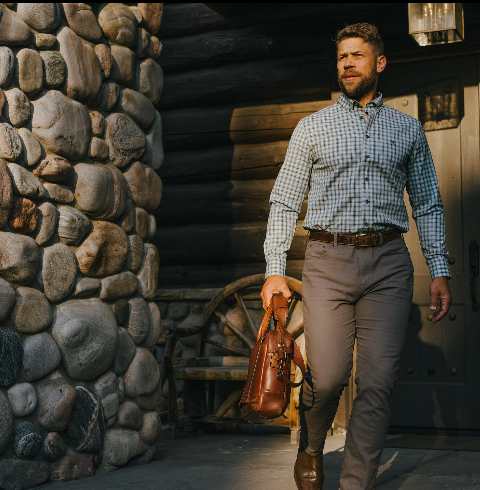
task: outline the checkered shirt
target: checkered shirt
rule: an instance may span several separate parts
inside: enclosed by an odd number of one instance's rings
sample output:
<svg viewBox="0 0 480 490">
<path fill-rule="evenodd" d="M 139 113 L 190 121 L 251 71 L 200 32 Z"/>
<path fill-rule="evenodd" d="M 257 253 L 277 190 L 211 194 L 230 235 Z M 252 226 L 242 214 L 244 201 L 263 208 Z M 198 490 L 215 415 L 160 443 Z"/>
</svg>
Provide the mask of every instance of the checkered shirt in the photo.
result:
<svg viewBox="0 0 480 490">
<path fill-rule="evenodd" d="M 426 137 L 419 121 L 384 104 L 381 94 L 364 108 L 357 102 L 342 93 L 336 103 L 300 120 L 291 137 L 285 159 L 270 196 L 270 211 L 264 248 L 267 264 L 266 275 L 285 275 L 286 257 L 295 231 L 296 223 L 306 193 L 309 188 L 307 212 L 303 224 L 304 228 L 311 230 L 323 230 L 334 233 L 382 232 L 393 228 L 407 233 L 410 221 L 404 201 L 404 187 L 407 189 L 423 252 L 430 270 L 431 277 L 450 276 L 445 248 L 445 231 L 444 214 L 434 166 Z"/>
</svg>

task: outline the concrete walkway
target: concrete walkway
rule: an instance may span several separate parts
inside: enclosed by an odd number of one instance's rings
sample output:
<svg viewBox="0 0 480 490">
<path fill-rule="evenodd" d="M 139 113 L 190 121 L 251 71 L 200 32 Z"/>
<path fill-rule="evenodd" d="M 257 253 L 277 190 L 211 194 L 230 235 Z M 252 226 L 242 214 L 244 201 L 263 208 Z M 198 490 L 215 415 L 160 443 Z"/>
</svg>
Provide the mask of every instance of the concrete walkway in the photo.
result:
<svg viewBox="0 0 480 490">
<path fill-rule="evenodd" d="M 216 433 L 195 435 L 174 440 L 165 439 L 159 443 L 160 459 L 144 466 L 124 468 L 110 474 L 98 474 L 91 478 L 65 483 L 53 483 L 37 487 L 46 490 L 248 490 L 296 490 L 292 470 L 296 455 L 296 447 L 290 444 L 289 435 L 267 434 L 260 435 Z M 480 452 L 386 448 L 384 452 L 375 488 L 385 490 L 480 490 Z M 338 490 L 338 477 L 341 466 L 344 436 L 334 436 L 327 439 L 324 461 L 325 467 L 325 481 L 324 490 Z"/>
</svg>

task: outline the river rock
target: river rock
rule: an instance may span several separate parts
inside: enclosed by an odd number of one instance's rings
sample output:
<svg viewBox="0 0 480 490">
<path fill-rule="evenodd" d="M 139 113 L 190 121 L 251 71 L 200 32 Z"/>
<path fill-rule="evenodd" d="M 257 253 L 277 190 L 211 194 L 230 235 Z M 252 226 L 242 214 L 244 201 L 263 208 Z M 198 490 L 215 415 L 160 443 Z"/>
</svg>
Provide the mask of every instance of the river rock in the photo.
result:
<svg viewBox="0 0 480 490">
<path fill-rule="evenodd" d="M 50 183 L 45 183 L 44 186 L 45 193 L 45 197 L 52 201 L 63 204 L 68 204 L 73 202 L 75 198 L 73 192 L 69 189 L 67 187 L 56 184 Z"/>
<path fill-rule="evenodd" d="M 56 36 L 51 34 L 40 33 L 36 33 L 35 36 L 34 42 L 35 46 L 38 50 L 49 50 L 55 48 L 55 47 L 57 43 Z"/>
<path fill-rule="evenodd" d="M 120 220 L 121 226 L 123 230 L 128 234 L 133 228 L 135 220 L 135 207 L 130 199 L 127 198 L 125 210 Z"/>
<path fill-rule="evenodd" d="M 112 82 L 106 82 L 102 84 L 101 93 L 100 106 L 104 111 L 109 112 L 113 109 L 118 99 L 120 92 L 120 88 L 116 83 Z"/>
<path fill-rule="evenodd" d="M 10 404 L 6 395 L 0 390 L 0 413 L 3 415 L 0 418 L 0 456 L 4 453 L 10 442 L 11 437 L 13 429 L 13 416 Z M 2 474 L 0 471 L 0 479 Z M 1 335 L 0 337 L 0 343 L 1 341 Z M 0 461 L 0 466 L 2 463 Z M 1 366 L 0 371 L 1 373 Z"/>
<path fill-rule="evenodd" d="M 136 20 L 139 25 L 142 21 L 142 15 L 138 7 L 134 6 L 129 6 L 130 9 L 135 16 Z"/>
<path fill-rule="evenodd" d="M 89 156 L 94 160 L 98 161 L 98 160 L 102 161 L 108 158 L 109 154 L 109 150 L 108 146 L 105 141 L 99 138 L 93 137 L 91 143 L 89 152 Z"/>
<path fill-rule="evenodd" d="M 95 43 L 99 42 L 102 36 L 102 31 L 95 15 L 90 5 L 83 3 L 63 3 L 63 8 L 69 27 L 79 36 L 91 42 Z"/>
<path fill-rule="evenodd" d="M 147 56 L 150 43 L 150 35 L 144 28 L 139 28 L 137 35 L 137 44 L 135 53 L 138 59 L 143 59 Z"/>
<path fill-rule="evenodd" d="M 22 163 L 27 166 L 32 166 L 36 165 L 42 156 L 43 152 L 42 147 L 36 137 L 26 128 L 21 127 L 17 130 L 21 140 L 22 148 Z"/>
<path fill-rule="evenodd" d="M 130 86 L 135 82 L 135 56 L 133 51 L 127 47 L 122 46 L 112 45 L 111 48 L 111 53 L 113 61 L 111 73 L 111 78 L 115 81 Z"/>
<path fill-rule="evenodd" d="M 43 440 L 43 433 L 40 427 L 26 421 L 17 421 L 14 426 L 12 435 L 11 448 L 12 452 L 19 458 L 32 458 L 40 450 Z"/>
<path fill-rule="evenodd" d="M 33 174 L 40 178 L 49 182 L 58 183 L 69 183 L 75 174 L 73 166 L 65 159 L 56 155 L 48 155 L 40 164 L 38 167 L 33 170 Z"/>
<path fill-rule="evenodd" d="M 13 163 L 9 163 L 7 168 L 12 179 L 14 193 L 21 196 L 40 199 L 44 196 L 44 189 L 40 181 L 30 172 L 18 164 Z"/>
<path fill-rule="evenodd" d="M 130 335 L 124 328 L 119 328 L 119 339 L 117 351 L 115 357 L 112 368 L 113 372 L 119 376 L 125 373 L 128 367 L 135 356 L 136 351 L 136 347 Z"/>
<path fill-rule="evenodd" d="M 145 450 L 144 453 L 139 456 L 132 458 L 128 463 L 128 467 L 135 466 L 139 466 L 151 463 L 155 458 L 156 454 L 157 451 L 155 446 L 145 446 Z"/>
<path fill-rule="evenodd" d="M 136 205 L 145 209 L 152 211 L 157 208 L 160 203 L 162 192 L 162 182 L 160 178 L 153 169 L 150 168 L 137 161 L 131 165 L 124 175 L 128 185 L 131 197 Z"/>
<path fill-rule="evenodd" d="M 86 155 L 89 147 L 90 135 L 90 121 L 88 113 L 83 105 L 64 96 L 60 91 L 52 90 L 34 102 L 34 111 L 32 119 L 32 131 L 48 151 L 62 156 L 70 160 L 79 160 Z"/>
<path fill-rule="evenodd" d="M 101 285 L 101 281 L 97 279 L 91 278 L 82 278 L 77 284 L 75 289 L 75 293 L 74 293 L 76 297 L 82 298 L 90 296 L 100 289 Z"/>
<path fill-rule="evenodd" d="M 76 257 L 73 251 L 66 245 L 59 243 L 44 249 L 42 272 L 42 277 L 45 296 L 52 302 L 57 302 L 63 299 L 70 294 L 74 287 L 77 270 Z"/>
<path fill-rule="evenodd" d="M 15 130 L 10 124 L 6 123 L 0 123 L 0 158 L 3 158 L 9 161 L 15 161 L 19 158 L 22 149 L 21 142 L 20 138 Z"/>
<path fill-rule="evenodd" d="M 77 177 L 75 190 L 76 204 L 78 208 L 91 218 L 103 220 L 115 220 L 121 216 L 124 211 L 126 203 L 127 189 L 126 182 L 121 172 L 113 166 L 109 165 L 96 165 L 80 163 L 76 165 L 75 169 Z"/>
<path fill-rule="evenodd" d="M 77 393 L 74 387 L 61 375 L 59 371 L 55 372 L 43 379 L 36 385 L 38 401 L 38 408 L 36 412 L 37 421 L 43 429 L 50 431 L 60 431 L 65 429 L 70 420 L 72 411 L 77 398 Z"/>
<path fill-rule="evenodd" d="M 144 245 L 144 256 L 142 265 L 137 276 L 139 281 L 138 291 L 146 300 L 153 300 L 156 293 L 158 282 L 159 258 L 158 252 L 155 246 L 148 243 Z"/>
<path fill-rule="evenodd" d="M 163 15 L 163 3 L 138 3 L 137 5 L 142 15 L 143 20 L 142 25 L 152 34 L 156 34 L 159 30 L 162 23 Z"/>
<path fill-rule="evenodd" d="M 130 401 L 124 401 L 120 406 L 118 412 L 117 418 L 117 422 L 119 426 L 124 428 L 138 430 L 142 426 L 143 418 L 140 408 L 134 403 Z"/>
<path fill-rule="evenodd" d="M 39 217 L 37 225 L 37 234 L 35 240 L 38 244 L 38 245 L 42 246 L 46 244 L 54 234 L 56 230 L 58 219 L 58 213 L 56 207 L 50 203 L 46 202 L 37 208 Z"/>
<path fill-rule="evenodd" d="M 118 379 L 114 372 L 107 372 L 95 382 L 94 388 L 99 398 L 103 408 L 104 417 L 107 422 L 115 418 L 117 414 L 119 406 L 118 393 Z"/>
<path fill-rule="evenodd" d="M 143 453 L 146 448 L 139 436 L 138 432 L 132 430 L 118 429 L 111 429 L 106 431 L 103 452 L 103 462 L 116 466 L 123 466 L 132 458 Z"/>
<path fill-rule="evenodd" d="M 22 344 L 23 352 L 23 363 L 20 377 L 23 381 L 32 382 L 42 378 L 50 374 L 60 365 L 61 359 L 60 351 L 56 343 L 51 336 L 46 332 L 42 332 L 37 334 L 25 336 Z"/>
<path fill-rule="evenodd" d="M 28 234 L 34 232 L 37 226 L 38 220 L 38 213 L 37 206 L 30 200 L 22 197 L 14 196 L 11 210 L 9 218 L 8 225 L 12 231 Z"/>
<path fill-rule="evenodd" d="M 6 111 L 9 122 L 15 127 L 19 127 L 25 125 L 30 117 L 30 103 L 24 92 L 17 88 L 13 88 L 4 92 L 7 102 L 7 107 Z"/>
<path fill-rule="evenodd" d="M 77 210 L 68 206 L 63 206 L 58 209 L 59 213 L 58 232 L 61 242 L 70 245 L 77 245 L 90 230 L 92 225 L 89 219 L 84 214 Z"/>
<path fill-rule="evenodd" d="M 97 99 L 102 82 L 101 67 L 93 47 L 86 43 L 72 30 L 68 27 L 64 27 L 57 36 L 60 47 L 60 51 L 66 63 L 67 67 L 66 94 L 71 98 L 85 103 L 88 105 L 93 105 Z"/>
<path fill-rule="evenodd" d="M 155 346 L 160 336 L 161 332 L 161 319 L 160 312 L 158 306 L 153 302 L 148 303 L 149 309 L 149 316 L 150 324 L 148 333 L 144 341 L 144 345 L 149 348 Z"/>
<path fill-rule="evenodd" d="M 128 249 L 128 241 L 125 232 L 115 224 L 104 221 L 96 221 L 92 232 L 77 250 L 76 254 L 80 270 L 85 275 L 91 277 L 99 277 L 111 275 L 118 273 L 122 268 L 126 260 Z"/>
<path fill-rule="evenodd" d="M 35 487 L 44 483 L 49 479 L 49 468 L 47 464 L 41 462 L 31 461 L 27 461 L 16 459 L 6 459 L 0 462 L 0 487 L 4 490 L 22 490 Z"/>
<path fill-rule="evenodd" d="M 105 128 L 105 122 L 104 118 L 100 112 L 96 111 L 90 111 L 89 114 L 91 120 L 92 130 L 92 131 L 95 136 L 102 136 L 104 132 Z"/>
<path fill-rule="evenodd" d="M 137 273 L 142 263 L 143 255 L 144 252 L 143 241 L 138 235 L 128 235 L 129 245 L 129 249 L 127 257 L 127 261 L 125 267 L 134 273 Z"/>
<path fill-rule="evenodd" d="M 148 56 L 154 59 L 158 59 L 160 56 L 163 49 L 163 46 L 160 40 L 155 36 L 151 36 L 150 42 L 148 50 Z"/>
<path fill-rule="evenodd" d="M 58 432 L 50 432 L 45 438 L 43 442 L 40 454 L 43 459 L 51 462 L 56 461 L 61 458 L 66 454 L 67 448 L 65 443 Z"/>
<path fill-rule="evenodd" d="M 28 285 L 35 279 L 39 261 L 39 249 L 35 241 L 29 237 L 12 233 L 0 232 L 0 276 L 11 283 L 16 283 L 22 285 Z"/>
<path fill-rule="evenodd" d="M 0 4 L 0 44 L 5 45 L 29 45 L 33 36 L 32 32 L 28 26 L 19 18 L 11 13 L 9 9 L 4 7 L 4 5 Z"/>
<path fill-rule="evenodd" d="M 66 456 L 52 464 L 50 472 L 50 480 L 55 481 L 71 481 L 94 476 L 94 466 L 92 457 L 75 454 Z"/>
<path fill-rule="evenodd" d="M 4 161 L 0 160 L 0 229 L 2 229 L 7 223 L 11 208 L 12 204 L 13 196 L 13 189 L 11 179 L 8 171 Z"/>
<path fill-rule="evenodd" d="M 94 298 L 90 299 L 74 300 L 63 303 L 56 307 L 56 313 L 52 331 L 52 335 L 59 347 L 62 355 L 62 363 L 67 373 L 71 378 L 79 380 L 90 380 L 94 379 L 106 371 L 114 359 L 118 341 L 118 329 L 115 316 L 110 307 L 101 301 Z"/>
<path fill-rule="evenodd" d="M 164 160 L 164 154 L 162 130 L 162 122 L 160 114 L 155 110 L 155 118 L 153 123 L 146 133 L 146 151 L 145 149 L 146 160 L 149 166 L 154 170 L 158 170 L 161 166 Z"/>
<path fill-rule="evenodd" d="M 0 322 L 3 322 L 8 315 L 15 302 L 15 291 L 11 285 L 6 281 L 0 278 Z"/>
<path fill-rule="evenodd" d="M 52 319 L 52 312 L 49 303 L 44 294 L 36 289 L 27 287 L 18 287 L 16 290 L 16 301 L 10 313 L 9 317 L 19 332 L 26 334 L 32 334 L 43 330 L 50 326 Z"/>
<path fill-rule="evenodd" d="M 118 384 L 119 402 L 121 403 L 124 401 L 125 397 L 125 386 L 124 379 L 121 377 L 119 377 L 118 380 Z"/>
<path fill-rule="evenodd" d="M 137 26 L 137 22 L 135 16 L 127 6 L 119 3 L 109 3 L 99 12 L 98 21 L 107 39 L 112 43 L 130 47 L 134 47 L 136 42 Z"/>
<path fill-rule="evenodd" d="M 115 314 L 118 324 L 121 325 L 125 324 L 127 322 L 129 313 L 129 308 L 128 301 L 124 299 L 119 299 L 114 303 L 110 305 Z"/>
<path fill-rule="evenodd" d="M 162 382 L 160 379 L 156 388 L 151 394 L 147 395 L 141 395 L 134 398 L 134 402 L 143 410 L 156 411 L 159 406 L 161 397 L 163 396 L 162 387 Z"/>
<path fill-rule="evenodd" d="M 135 232 L 142 240 L 146 240 L 148 238 L 149 226 L 149 219 L 148 214 L 143 208 L 137 207 L 135 209 Z"/>
<path fill-rule="evenodd" d="M 37 405 L 37 397 L 35 389 L 30 383 L 19 383 L 12 386 L 7 393 L 12 410 L 13 415 L 16 417 L 23 417 L 32 413 L 35 409 Z"/>
<path fill-rule="evenodd" d="M 140 127 L 145 129 L 151 125 L 155 117 L 155 110 L 151 102 L 144 96 L 136 91 L 127 88 L 122 91 L 120 102 L 125 114 L 131 117 Z"/>
<path fill-rule="evenodd" d="M 0 46 L 0 87 L 6 87 L 9 83 L 14 73 L 15 61 L 15 57 L 12 50 L 6 46 Z M 1 26 L 1 19 L 0 24 Z"/>
<path fill-rule="evenodd" d="M 121 298 L 131 297 L 137 291 L 138 281 L 136 275 L 128 271 L 108 277 L 102 280 L 102 285 L 99 298 L 105 301 L 115 300 Z"/>
<path fill-rule="evenodd" d="M 110 76 L 113 64 L 113 60 L 110 49 L 104 44 L 97 44 L 95 47 L 95 52 L 100 63 L 104 79 Z"/>
<path fill-rule="evenodd" d="M 146 349 L 137 347 L 135 356 L 126 372 L 124 377 L 125 385 L 125 393 L 127 397 L 134 398 L 138 396 L 151 394 L 155 389 L 160 379 L 159 367 L 153 355 Z"/>
<path fill-rule="evenodd" d="M 133 160 L 138 158 L 145 152 L 145 135 L 137 125 L 128 117 L 122 114 L 113 113 L 107 119 L 106 141 L 110 150 L 110 158 L 112 163 L 119 167 L 124 167 Z"/>
<path fill-rule="evenodd" d="M 156 220 L 154 216 L 153 215 L 149 215 L 148 218 L 148 239 L 151 240 L 155 237 L 157 230 Z"/>
<path fill-rule="evenodd" d="M 100 450 L 105 432 L 105 424 L 102 406 L 96 396 L 83 386 L 76 386 L 77 395 L 77 399 L 71 414 L 70 421 L 65 431 L 65 442 L 76 451 L 81 452 L 96 452 Z"/>
<path fill-rule="evenodd" d="M 56 29 L 60 22 L 59 4 L 55 3 L 17 3 L 17 14 L 24 22 L 37 31 L 42 32 L 50 32 Z"/>
<path fill-rule="evenodd" d="M 129 300 L 129 317 L 127 329 L 135 344 L 139 345 L 143 342 L 148 333 L 150 327 L 149 310 L 147 303 L 141 298 L 133 298 Z"/>
<path fill-rule="evenodd" d="M 155 412 L 150 412 L 143 415 L 142 425 L 139 430 L 140 437 L 145 443 L 149 444 L 153 444 L 157 440 L 159 432 L 161 425 L 159 415 Z"/>
<path fill-rule="evenodd" d="M 140 93 L 146 96 L 153 104 L 157 104 L 160 100 L 161 95 L 163 88 L 163 72 L 160 66 L 152 58 L 148 58 L 138 65 L 136 73 L 136 87 Z"/>
<path fill-rule="evenodd" d="M 36 50 L 25 48 L 17 52 L 17 59 L 18 81 L 20 89 L 28 95 L 31 96 L 42 90 L 44 76 L 42 59 L 40 55 Z M 26 4 L 18 4 L 22 6 Z"/>
<path fill-rule="evenodd" d="M 56 51 L 44 51 L 39 53 L 43 61 L 45 74 L 45 82 L 48 88 L 54 88 L 58 87 L 63 84 L 65 80 L 66 72 L 66 65 L 62 55 Z"/>
</svg>

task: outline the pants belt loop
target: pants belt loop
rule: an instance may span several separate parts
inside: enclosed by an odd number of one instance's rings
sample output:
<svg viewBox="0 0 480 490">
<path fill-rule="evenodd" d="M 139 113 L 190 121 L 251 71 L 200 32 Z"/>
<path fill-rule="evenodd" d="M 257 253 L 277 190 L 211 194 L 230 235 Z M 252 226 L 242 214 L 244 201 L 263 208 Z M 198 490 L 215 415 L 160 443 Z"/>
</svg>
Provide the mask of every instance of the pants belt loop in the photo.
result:
<svg viewBox="0 0 480 490">
<path fill-rule="evenodd" d="M 334 248 L 336 248 L 338 244 L 338 234 L 336 233 L 334 233 Z"/>
</svg>

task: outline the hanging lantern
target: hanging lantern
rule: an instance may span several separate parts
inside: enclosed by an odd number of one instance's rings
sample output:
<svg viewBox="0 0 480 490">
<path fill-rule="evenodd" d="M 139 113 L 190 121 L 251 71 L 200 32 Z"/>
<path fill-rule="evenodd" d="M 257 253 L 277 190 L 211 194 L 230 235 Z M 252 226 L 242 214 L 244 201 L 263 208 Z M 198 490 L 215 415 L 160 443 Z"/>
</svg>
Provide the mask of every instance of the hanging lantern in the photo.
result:
<svg viewBox="0 0 480 490">
<path fill-rule="evenodd" d="M 463 3 L 408 3 L 409 27 L 409 33 L 420 46 L 443 44 L 464 41 L 464 30 L 463 7 Z"/>
</svg>

